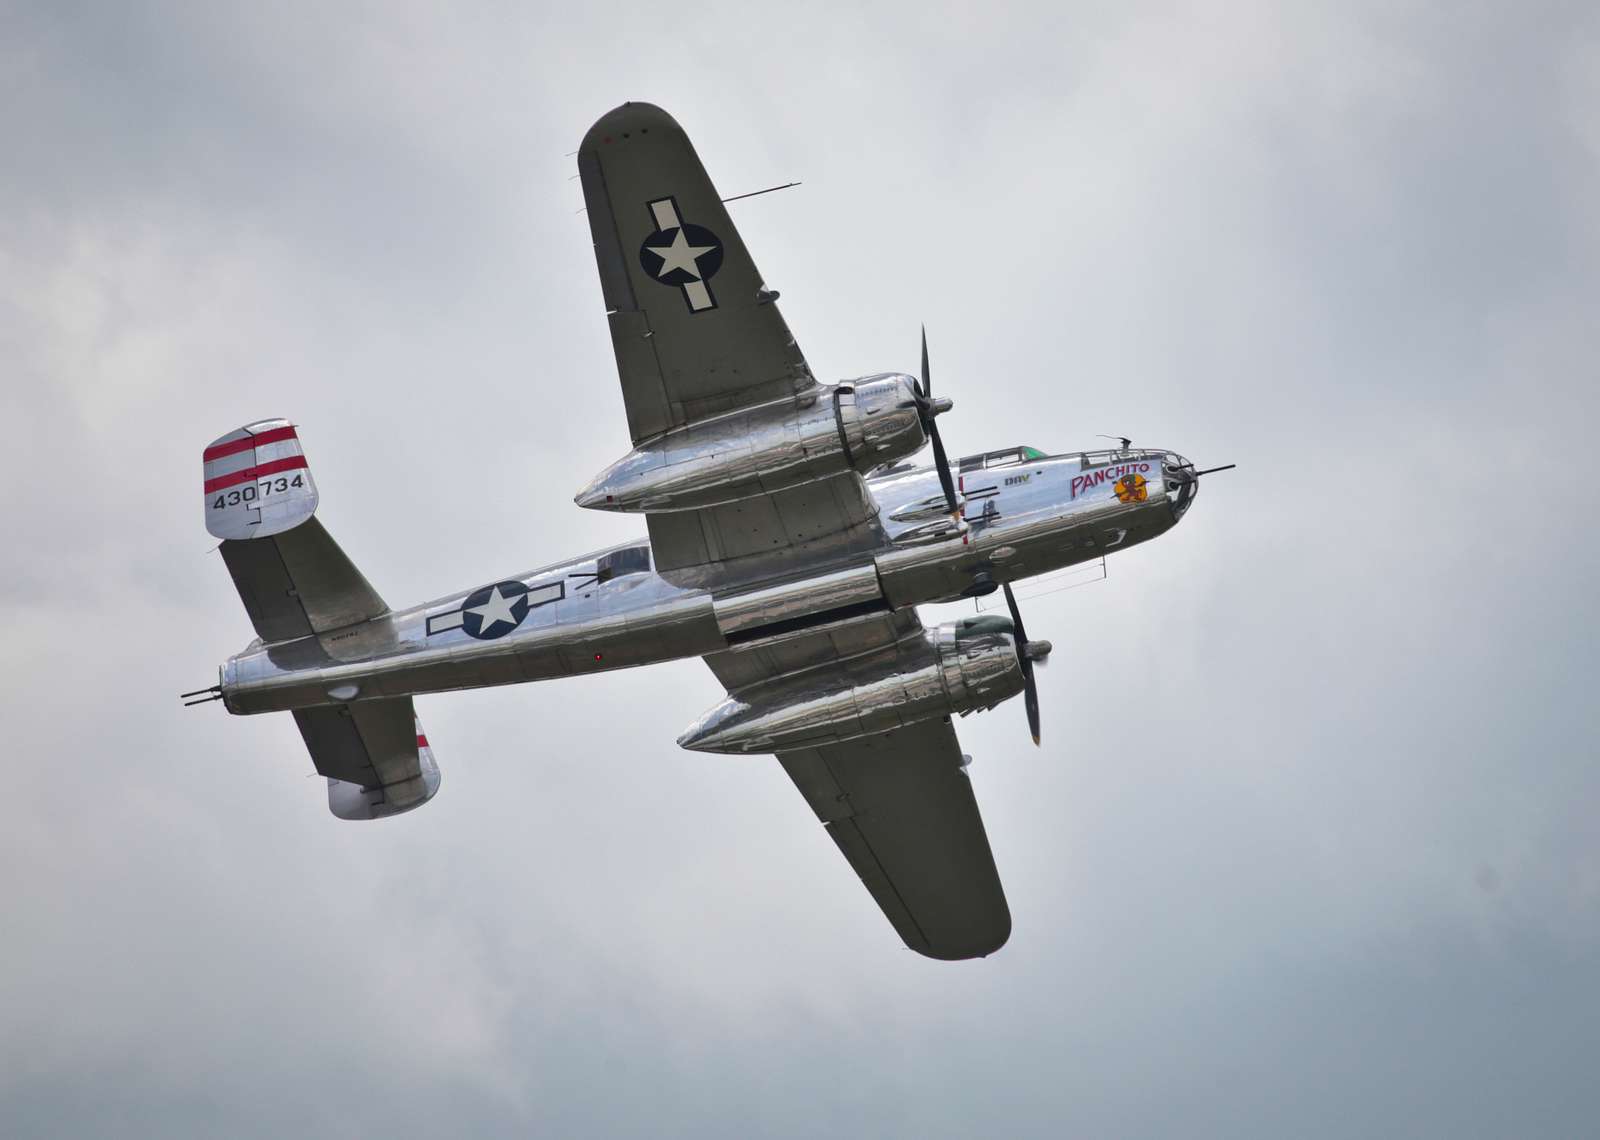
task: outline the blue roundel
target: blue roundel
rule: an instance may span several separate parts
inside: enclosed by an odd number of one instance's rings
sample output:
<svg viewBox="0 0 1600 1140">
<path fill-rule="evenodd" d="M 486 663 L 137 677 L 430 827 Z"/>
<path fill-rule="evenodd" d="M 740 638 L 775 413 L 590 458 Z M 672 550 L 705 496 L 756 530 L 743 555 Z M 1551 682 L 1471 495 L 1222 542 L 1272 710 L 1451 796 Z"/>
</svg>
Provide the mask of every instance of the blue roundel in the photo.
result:
<svg viewBox="0 0 1600 1140">
<path fill-rule="evenodd" d="M 482 588 L 469 595 L 462 605 L 462 628 L 470 636 L 480 639 L 494 639 L 510 633 L 522 623 L 529 609 L 527 586 L 520 581 L 506 581 Z"/>
<path fill-rule="evenodd" d="M 713 232 L 702 226 L 687 223 L 674 227 L 655 231 L 643 240 L 639 254 L 641 266 L 650 277 L 666 285 L 679 286 L 710 279 L 718 272 L 723 260 L 723 245 Z"/>
</svg>

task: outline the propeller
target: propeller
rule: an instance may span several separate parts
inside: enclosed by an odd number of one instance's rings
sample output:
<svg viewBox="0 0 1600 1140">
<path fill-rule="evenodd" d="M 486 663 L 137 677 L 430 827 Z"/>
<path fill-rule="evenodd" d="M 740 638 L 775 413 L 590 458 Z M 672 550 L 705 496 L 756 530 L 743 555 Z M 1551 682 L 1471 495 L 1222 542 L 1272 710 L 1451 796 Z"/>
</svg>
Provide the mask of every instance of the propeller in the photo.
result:
<svg viewBox="0 0 1600 1140">
<path fill-rule="evenodd" d="M 1048 640 L 1028 641 L 1019 608 L 1010 584 L 1005 583 L 1003 589 L 1012 620 L 1017 651 L 1024 680 L 1025 704 L 1030 731 L 1035 745 L 1039 745 L 1041 740 L 1040 711 L 1034 668 L 1035 663 L 1044 665 L 1053 647 Z"/>
<path fill-rule="evenodd" d="M 926 331 L 924 325 L 921 338 L 921 377 L 915 392 L 916 406 L 924 432 L 931 442 L 942 489 L 952 518 L 960 521 L 960 506 L 957 499 L 955 484 L 950 471 L 949 464 L 936 423 L 936 417 L 952 408 L 954 403 L 948 398 L 932 398 Z"/>
</svg>

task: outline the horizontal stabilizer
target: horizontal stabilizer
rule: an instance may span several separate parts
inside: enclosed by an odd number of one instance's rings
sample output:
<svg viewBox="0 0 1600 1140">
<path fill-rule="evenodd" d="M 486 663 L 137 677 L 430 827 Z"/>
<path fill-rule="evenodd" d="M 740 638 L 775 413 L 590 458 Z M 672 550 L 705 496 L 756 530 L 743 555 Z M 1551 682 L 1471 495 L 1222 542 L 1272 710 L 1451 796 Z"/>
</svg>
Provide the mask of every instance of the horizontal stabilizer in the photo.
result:
<svg viewBox="0 0 1600 1140">
<path fill-rule="evenodd" d="M 296 710 L 293 714 L 318 772 L 328 778 L 329 811 L 344 820 L 369 820 L 402 813 L 429 801 L 440 786 L 440 773 L 410 697 L 358 702 L 346 705 Z"/>
</svg>

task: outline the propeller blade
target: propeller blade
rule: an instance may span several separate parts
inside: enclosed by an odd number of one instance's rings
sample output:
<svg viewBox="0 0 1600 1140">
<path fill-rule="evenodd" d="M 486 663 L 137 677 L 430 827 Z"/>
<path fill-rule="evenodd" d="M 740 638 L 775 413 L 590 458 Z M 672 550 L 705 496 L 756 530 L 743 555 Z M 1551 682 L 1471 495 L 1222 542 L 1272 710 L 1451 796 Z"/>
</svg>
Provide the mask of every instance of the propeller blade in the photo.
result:
<svg viewBox="0 0 1600 1140">
<path fill-rule="evenodd" d="M 1011 586 L 1009 582 L 1003 584 L 1003 590 L 1013 624 L 1018 647 L 1020 654 L 1027 641 L 1019 608 Z"/>
<path fill-rule="evenodd" d="M 1041 746 L 1041 733 L 1040 710 L 1037 689 L 1033 672 L 1030 666 L 1025 672 L 1025 705 L 1029 727 L 1033 742 L 1037 746 Z"/>
<path fill-rule="evenodd" d="M 919 392 L 918 411 L 925 433 L 931 442 L 936 466 L 950 516 L 959 523 L 961 510 L 957 497 L 955 482 L 951 473 L 948 459 L 935 420 L 936 415 L 949 407 L 949 401 L 943 401 L 944 407 L 937 407 L 931 396 L 931 378 L 925 324 L 921 329 L 921 373 Z"/>
<path fill-rule="evenodd" d="M 1027 653 L 1028 643 L 1019 607 L 1010 584 L 1005 582 L 1003 589 L 1013 624 L 1019 660 L 1024 679 L 1024 697 L 1030 732 L 1036 746 L 1041 744 L 1041 731 L 1040 710 L 1033 661 Z"/>
<path fill-rule="evenodd" d="M 951 474 L 947 457 L 936 425 L 930 417 L 927 426 L 927 432 L 932 444 L 934 457 L 944 495 L 952 518 L 960 518 L 960 507 L 957 500 L 955 484 Z"/>
<path fill-rule="evenodd" d="M 926 332 L 925 324 L 921 331 L 921 377 L 922 393 L 925 398 L 931 398 L 931 382 Z"/>
</svg>

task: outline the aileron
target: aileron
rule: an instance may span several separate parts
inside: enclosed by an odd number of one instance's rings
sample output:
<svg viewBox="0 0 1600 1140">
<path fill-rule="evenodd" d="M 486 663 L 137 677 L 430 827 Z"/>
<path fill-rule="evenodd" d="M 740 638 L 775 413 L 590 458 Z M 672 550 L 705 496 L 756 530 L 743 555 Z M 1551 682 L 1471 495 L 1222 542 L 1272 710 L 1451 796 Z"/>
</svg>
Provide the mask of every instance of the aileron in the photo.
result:
<svg viewBox="0 0 1600 1140">
<path fill-rule="evenodd" d="M 988 955 L 1006 943 L 1011 929 L 1010 913 L 974 795 L 951 724 L 944 720 L 919 723 L 878 736 L 826 747 L 778 753 L 781 763 L 906 945 L 932 958 L 957 959 Z"/>
</svg>

